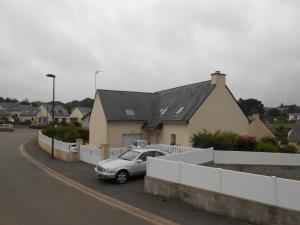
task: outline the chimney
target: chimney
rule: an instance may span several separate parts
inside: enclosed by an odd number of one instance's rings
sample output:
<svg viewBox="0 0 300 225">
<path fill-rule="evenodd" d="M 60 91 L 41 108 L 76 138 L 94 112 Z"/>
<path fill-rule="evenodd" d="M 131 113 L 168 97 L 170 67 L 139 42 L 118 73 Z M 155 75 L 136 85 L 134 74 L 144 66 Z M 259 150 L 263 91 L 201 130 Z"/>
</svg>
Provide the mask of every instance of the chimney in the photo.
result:
<svg viewBox="0 0 300 225">
<path fill-rule="evenodd" d="M 223 74 L 219 71 L 214 72 L 216 73 L 211 74 L 211 84 L 218 86 L 225 86 L 226 84 L 225 78 L 226 74 Z"/>
</svg>

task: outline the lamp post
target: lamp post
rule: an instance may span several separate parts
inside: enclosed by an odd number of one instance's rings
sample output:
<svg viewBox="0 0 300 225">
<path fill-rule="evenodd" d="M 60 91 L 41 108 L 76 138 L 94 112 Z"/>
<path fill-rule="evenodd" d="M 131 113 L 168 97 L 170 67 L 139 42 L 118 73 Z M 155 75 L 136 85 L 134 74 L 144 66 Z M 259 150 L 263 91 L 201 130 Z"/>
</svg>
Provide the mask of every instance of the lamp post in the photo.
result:
<svg viewBox="0 0 300 225">
<path fill-rule="evenodd" d="M 101 72 L 103 72 L 101 70 L 97 70 L 96 72 L 95 70 L 95 95 L 97 90 L 96 83 L 96 78 L 97 76 L 96 75 Z"/>
<path fill-rule="evenodd" d="M 55 101 L 55 78 L 56 76 L 52 74 L 48 74 L 45 76 L 52 78 L 53 78 L 53 93 L 52 108 L 52 126 L 53 130 L 52 135 L 52 139 L 51 154 L 51 158 L 54 159 L 54 121 L 55 117 L 54 113 Z"/>
</svg>

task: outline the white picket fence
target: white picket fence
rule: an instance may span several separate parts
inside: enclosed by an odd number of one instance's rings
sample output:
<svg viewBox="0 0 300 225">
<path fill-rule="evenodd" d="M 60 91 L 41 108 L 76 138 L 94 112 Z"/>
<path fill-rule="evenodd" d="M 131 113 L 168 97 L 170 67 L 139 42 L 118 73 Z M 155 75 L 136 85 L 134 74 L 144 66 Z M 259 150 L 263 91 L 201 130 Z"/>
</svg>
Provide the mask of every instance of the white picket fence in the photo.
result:
<svg viewBox="0 0 300 225">
<path fill-rule="evenodd" d="M 109 158 L 116 157 L 117 157 L 126 152 L 127 150 L 128 152 L 128 147 L 120 147 L 116 148 L 113 148 L 109 149 Z"/>
<path fill-rule="evenodd" d="M 70 152 L 73 151 L 72 146 L 73 146 L 77 143 L 69 143 L 56 140 L 54 140 L 54 145 L 55 149 L 66 152 Z M 49 137 L 42 134 L 41 130 L 40 129 L 38 137 L 39 141 L 40 141 L 50 146 L 52 145 L 52 138 Z"/>
<path fill-rule="evenodd" d="M 148 148 L 158 149 L 172 153 L 180 153 L 194 151 L 199 149 L 197 148 L 181 146 L 172 145 L 160 144 L 151 144 L 153 145 L 149 145 L 145 147 Z"/>
</svg>

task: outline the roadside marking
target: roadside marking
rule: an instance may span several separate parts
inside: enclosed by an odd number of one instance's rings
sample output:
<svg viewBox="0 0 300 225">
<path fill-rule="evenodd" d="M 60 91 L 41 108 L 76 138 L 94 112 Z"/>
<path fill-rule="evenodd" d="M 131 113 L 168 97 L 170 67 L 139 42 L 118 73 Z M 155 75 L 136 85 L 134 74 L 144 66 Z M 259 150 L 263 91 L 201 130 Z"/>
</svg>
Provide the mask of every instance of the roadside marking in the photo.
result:
<svg viewBox="0 0 300 225">
<path fill-rule="evenodd" d="M 127 213 L 147 221 L 156 225 L 179 225 L 179 224 L 167 219 L 161 217 L 133 206 L 124 202 L 111 197 L 102 193 L 100 193 L 80 183 L 61 174 L 48 167 L 40 162 L 27 152 L 23 142 L 20 146 L 20 150 L 22 154 L 26 158 L 43 171 L 57 180 L 67 185 L 88 195 L 110 206 L 121 210 Z"/>
</svg>

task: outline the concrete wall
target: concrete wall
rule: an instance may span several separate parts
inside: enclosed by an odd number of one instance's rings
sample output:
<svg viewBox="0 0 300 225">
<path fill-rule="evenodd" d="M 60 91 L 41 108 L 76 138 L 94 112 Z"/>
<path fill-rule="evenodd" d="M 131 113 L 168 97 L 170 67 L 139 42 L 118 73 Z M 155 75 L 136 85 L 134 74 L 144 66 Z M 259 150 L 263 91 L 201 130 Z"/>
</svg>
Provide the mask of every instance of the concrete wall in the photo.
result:
<svg viewBox="0 0 300 225">
<path fill-rule="evenodd" d="M 59 150 L 55 148 L 54 147 L 54 157 L 63 161 L 70 162 L 80 161 L 79 160 L 79 153 L 77 152 L 67 152 Z M 45 143 L 39 139 L 38 140 L 38 144 L 42 149 L 50 154 L 51 154 L 51 145 L 49 145 Z M 53 146 L 55 147 L 55 145 Z"/>
<path fill-rule="evenodd" d="M 89 133 L 89 143 L 98 147 L 102 144 L 108 144 L 108 137 L 107 135 L 108 131 L 107 122 L 103 108 L 100 99 L 99 95 L 97 94 L 95 98 L 94 104 L 91 113 L 89 127 L 90 132 Z"/>
<path fill-rule="evenodd" d="M 256 138 L 258 140 L 259 140 L 264 137 L 270 137 L 275 138 L 274 134 L 271 131 L 261 120 L 258 116 L 250 123 L 249 128 L 249 135 Z"/>
<path fill-rule="evenodd" d="M 117 147 L 122 146 L 122 135 L 125 134 L 136 134 L 141 135 L 142 139 L 146 138 L 147 140 L 147 133 L 143 132 L 141 128 L 143 126 L 143 122 L 136 122 L 132 121 L 134 122 L 108 122 L 107 130 L 108 132 L 108 143 L 110 148 L 114 148 Z"/>
<path fill-rule="evenodd" d="M 299 212 L 255 202 L 218 193 L 188 186 L 147 176 L 146 175 L 144 190 L 148 193 L 173 199 L 179 199 L 182 201 L 204 210 L 210 212 L 240 220 L 250 223 L 264 225 L 296 225 L 300 224 L 300 216 Z"/>
<path fill-rule="evenodd" d="M 249 123 L 247 118 L 242 111 L 224 84 L 221 81 L 221 84 L 217 84 L 216 88 L 212 92 L 203 103 L 201 107 L 198 109 L 189 122 L 189 136 L 205 129 L 211 132 L 218 130 L 227 130 L 235 132 L 242 135 L 246 135 L 249 134 Z"/>
</svg>

